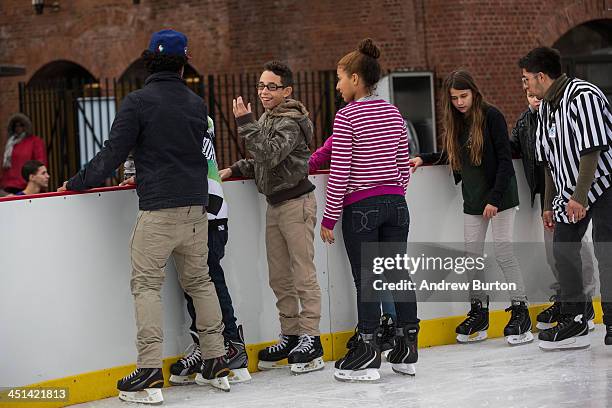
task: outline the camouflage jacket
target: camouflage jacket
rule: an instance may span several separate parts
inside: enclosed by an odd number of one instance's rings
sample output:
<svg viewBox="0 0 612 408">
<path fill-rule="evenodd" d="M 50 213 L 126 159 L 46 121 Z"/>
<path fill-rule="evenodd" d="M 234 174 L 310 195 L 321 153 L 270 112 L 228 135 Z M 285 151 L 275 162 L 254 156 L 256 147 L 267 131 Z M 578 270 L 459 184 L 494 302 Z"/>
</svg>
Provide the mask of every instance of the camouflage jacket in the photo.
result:
<svg viewBox="0 0 612 408">
<path fill-rule="evenodd" d="M 311 155 L 309 145 L 313 137 L 313 126 L 306 109 L 299 101 L 288 99 L 273 109 L 265 112 L 256 122 L 253 113 L 236 118 L 240 137 L 244 139 L 246 148 L 252 158 L 238 161 L 231 167 L 233 176 L 254 177 L 259 192 L 265 195 L 271 204 L 276 204 L 289 199 L 294 198 L 313 190 L 314 186 L 308 181 L 308 161 Z"/>
</svg>

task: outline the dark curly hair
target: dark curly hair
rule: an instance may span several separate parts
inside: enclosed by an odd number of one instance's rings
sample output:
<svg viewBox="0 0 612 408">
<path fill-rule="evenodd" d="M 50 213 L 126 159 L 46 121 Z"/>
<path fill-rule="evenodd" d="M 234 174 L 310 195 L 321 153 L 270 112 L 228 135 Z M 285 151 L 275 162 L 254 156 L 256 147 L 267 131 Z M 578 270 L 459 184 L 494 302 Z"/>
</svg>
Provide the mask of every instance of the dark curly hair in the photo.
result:
<svg viewBox="0 0 612 408">
<path fill-rule="evenodd" d="M 562 74 L 561 53 L 556 49 L 548 47 L 539 47 L 533 49 L 526 55 L 519 60 L 518 64 L 519 68 L 525 69 L 527 72 L 534 73 L 542 72 L 547 75 L 552 79 L 558 78 Z"/>
<path fill-rule="evenodd" d="M 148 72 L 152 74 L 158 72 L 164 71 L 179 72 L 181 68 L 187 64 L 187 59 L 185 56 L 171 55 L 166 55 L 146 50 L 142 52 L 141 58 Z"/>
<path fill-rule="evenodd" d="M 293 86 L 294 82 L 293 81 L 293 75 L 292 71 L 288 65 L 284 63 L 279 61 L 273 60 L 274 61 L 269 61 L 265 63 L 263 67 L 265 71 L 270 71 L 277 75 L 281 77 L 281 81 L 283 86 L 287 87 L 289 86 Z"/>
</svg>

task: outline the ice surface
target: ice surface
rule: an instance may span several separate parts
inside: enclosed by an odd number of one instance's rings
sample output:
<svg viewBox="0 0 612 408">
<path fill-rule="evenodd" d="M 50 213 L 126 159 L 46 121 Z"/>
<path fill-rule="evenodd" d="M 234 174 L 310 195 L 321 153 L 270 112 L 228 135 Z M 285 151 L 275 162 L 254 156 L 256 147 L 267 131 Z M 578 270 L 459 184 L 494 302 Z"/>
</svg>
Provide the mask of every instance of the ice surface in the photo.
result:
<svg viewBox="0 0 612 408">
<path fill-rule="evenodd" d="M 511 347 L 502 339 L 491 339 L 475 344 L 442 346 L 420 350 L 416 377 L 403 376 L 393 373 L 389 363 L 383 362 L 380 382 L 371 384 L 337 382 L 333 378 L 333 363 L 328 362 L 324 371 L 296 376 L 291 375 L 288 369 L 255 373 L 250 383 L 233 385 L 230 394 L 203 386 L 170 387 L 163 390 L 165 402 L 162 407 L 305 407 L 350 407 L 354 408 L 389 407 L 434 407 L 439 408 L 474 407 L 536 407 L 540 408 L 577 407 L 612 407 L 612 346 L 603 345 L 604 327 L 598 324 L 596 330 L 590 334 L 591 348 L 583 350 L 544 352 L 539 349 L 537 337 L 532 344 Z M 143 407 L 143 405 L 126 404 L 115 398 L 78 405 L 84 408 Z"/>
</svg>

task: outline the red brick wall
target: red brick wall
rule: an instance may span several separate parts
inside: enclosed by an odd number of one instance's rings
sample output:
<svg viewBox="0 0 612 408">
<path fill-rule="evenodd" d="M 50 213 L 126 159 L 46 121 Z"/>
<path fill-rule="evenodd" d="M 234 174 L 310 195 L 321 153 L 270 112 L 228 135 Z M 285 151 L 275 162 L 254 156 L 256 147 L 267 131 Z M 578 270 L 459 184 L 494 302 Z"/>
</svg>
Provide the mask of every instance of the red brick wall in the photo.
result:
<svg viewBox="0 0 612 408">
<path fill-rule="evenodd" d="M 551 45 L 564 33 L 576 25 L 597 18 L 612 18 L 612 11 L 606 11 L 607 0 L 362 0 L 352 0 L 350 4 L 335 1 L 263 0 L 211 0 L 207 1 L 141 0 L 141 5 L 133 5 L 131 0 L 60 0 L 60 11 L 45 10 L 43 15 L 35 15 L 28 0 L 0 0 L 0 62 L 24 65 L 27 70 L 26 76 L 0 79 L 0 124 L 4 125 L 9 115 L 18 109 L 17 83 L 28 79 L 43 65 L 58 59 L 73 61 L 88 69 L 95 77 L 118 77 L 140 55 L 153 31 L 167 27 L 183 31 L 189 36 L 193 56 L 192 65 L 201 73 L 236 72 L 257 70 L 265 60 L 275 58 L 287 60 L 296 70 L 333 69 L 337 60 L 345 53 L 353 49 L 361 38 L 371 35 L 382 48 L 382 63 L 385 68 L 404 68 L 434 71 L 439 80 L 456 67 L 464 67 L 472 72 L 486 97 L 506 114 L 510 125 L 525 106 L 516 60 L 531 48 L 540 44 Z M 5 135 L 3 131 L 0 135 L 0 151 Z"/>
</svg>

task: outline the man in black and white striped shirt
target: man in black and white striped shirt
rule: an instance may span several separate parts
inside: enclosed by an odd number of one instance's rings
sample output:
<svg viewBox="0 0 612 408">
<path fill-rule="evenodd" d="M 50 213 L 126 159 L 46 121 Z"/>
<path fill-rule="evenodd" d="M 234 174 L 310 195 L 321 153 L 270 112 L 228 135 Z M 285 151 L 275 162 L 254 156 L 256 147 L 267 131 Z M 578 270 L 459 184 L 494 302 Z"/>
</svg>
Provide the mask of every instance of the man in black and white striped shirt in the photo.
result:
<svg viewBox="0 0 612 408">
<path fill-rule="evenodd" d="M 589 346 L 586 304 L 582 281 L 581 242 L 591 219 L 593 223 L 593 239 L 596 257 L 599 265 L 604 322 L 607 328 L 605 344 L 612 345 L 612 187 L 612 110 L 605 96 L 596 86 L 580 79 L 571 79 L 562 73 L 559 52 L 551 48 L 539 47 L 531 51 L 519 61 L 525 87 L 530 92 L 543 100 L 539 112 L 540 119 L 536 139 L 536 157 L 538 161 L 547 164 L 545 204 L 543 219 L 545 228 L 554 230 L 554 255 L 561 286 L 562 310 L 558 325 L 539 334 L 541 349 L 580 348 Z"/>
</svg>

